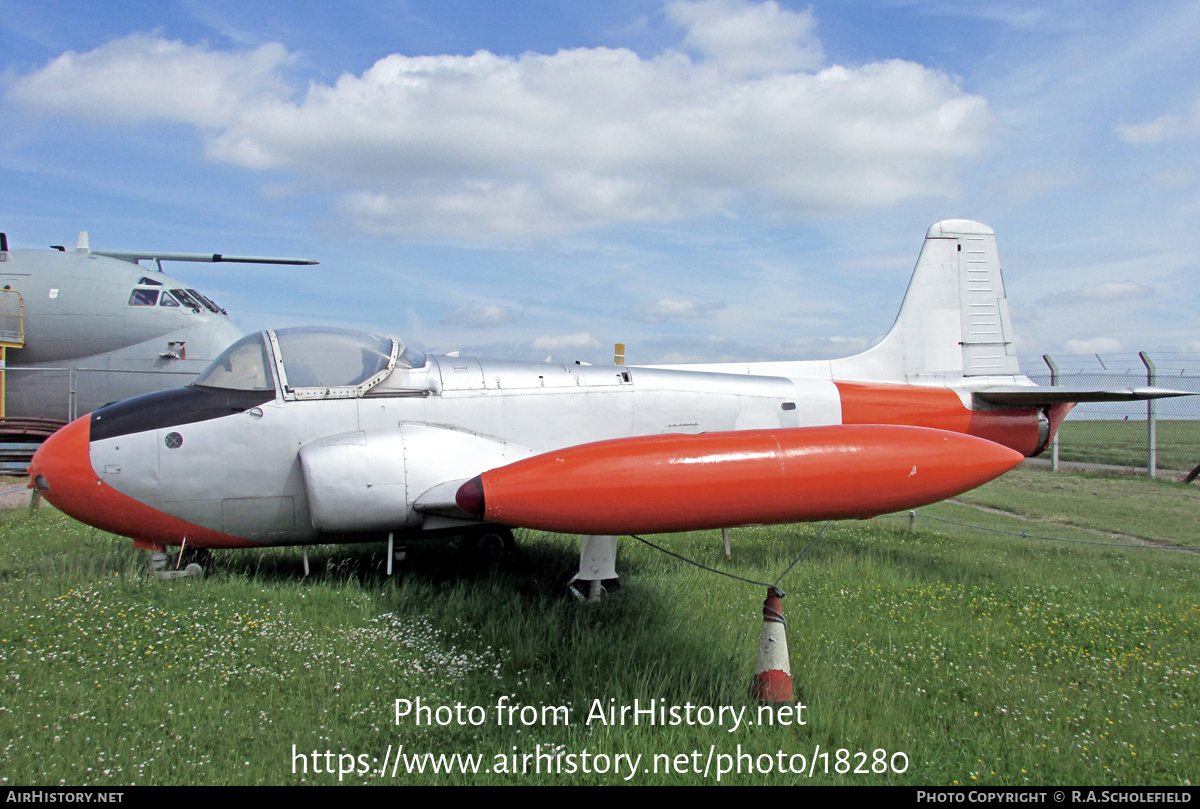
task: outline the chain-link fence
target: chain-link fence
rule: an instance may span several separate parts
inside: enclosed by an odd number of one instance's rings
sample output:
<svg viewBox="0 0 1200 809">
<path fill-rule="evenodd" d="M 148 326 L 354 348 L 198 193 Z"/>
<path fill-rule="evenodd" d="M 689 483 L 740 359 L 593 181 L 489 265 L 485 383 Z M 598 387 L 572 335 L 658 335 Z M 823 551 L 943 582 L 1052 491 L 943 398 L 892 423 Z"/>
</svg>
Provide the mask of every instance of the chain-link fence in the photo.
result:
<svg viewBox="0 0 1200 809">
<path fill-rule="evenodd" d="M 67 422 L 109 403 L 151 391 L 166 390 L 187 385 L 199 376 L 194 372 L 140 369 L 109 369 L 78 367 L 28 367 L 9 365 L 5 370 L 5 415 L 9 417 L 37 417 L 57 419 Z"/>
<path fill-rule="evenodd" d="M 1200 465 L 1200 396 L 1163 399 L 1149 402 L 1082 403 L 1076 406 L 1063 422 L 1058 435 L 1058 456 L 1061 461 L 1119 466 L 1147 471 L 1153 475 L 1158 471 L 1187 472 Z M 1039 385 L 1050 385 L 1053 381 L 1050 363 L 1057 367 L 1057 384 L 1100 388 L 1145 386 L 1151 383 L 1159 387 L 1200 392 L 1200 353 L 1141 352 L 1137 353 L 1074 355 L 1061 354 L 1047 355 L 1046 359 L 1022 358 L 1021 370 Z"/>
<path fill-rule="evenodd" d="M 27 367 L 8 365 L 5 371 L 5 414 L 11 417 L 37 417 L 61 420 L 65 422 L 71 420 L 74 407 L 73 384 L 74 380 L 72 370 L 66 367 Z"/>
</svg>

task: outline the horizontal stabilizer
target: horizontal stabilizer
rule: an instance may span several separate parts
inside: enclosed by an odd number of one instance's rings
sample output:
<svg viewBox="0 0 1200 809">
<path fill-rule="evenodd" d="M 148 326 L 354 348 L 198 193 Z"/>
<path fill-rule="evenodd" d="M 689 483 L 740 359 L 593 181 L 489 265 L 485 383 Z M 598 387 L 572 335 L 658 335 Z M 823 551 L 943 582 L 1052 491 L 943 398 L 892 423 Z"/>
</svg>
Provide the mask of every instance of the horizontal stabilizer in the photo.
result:
<svg viewBox="0 0 1200 809">
<path fill-rule="evenodd" d="M 993 404 L 1019 406 L 1029 406 L 1065 403 L 1101 402 L 1123 402 L 1196 395 L 1196 392 L 1153 387 L 1125 387 L 1098 389 L 1082 386 L 990 386 L 973 392 L 975 397 Z"/>
<path fill-rule="evenodd" d="M 133 262 L 140 260 L 177 261 L 188 262 L 276 264 L 281 265 L 314 265 L 320 262 L 316 260 L 299 258 L 247 256 L 234 256 L 219 254 L 195 253 L 180 253 L 136 251 L 94 250 L 90 253 Z"/>
</svg>

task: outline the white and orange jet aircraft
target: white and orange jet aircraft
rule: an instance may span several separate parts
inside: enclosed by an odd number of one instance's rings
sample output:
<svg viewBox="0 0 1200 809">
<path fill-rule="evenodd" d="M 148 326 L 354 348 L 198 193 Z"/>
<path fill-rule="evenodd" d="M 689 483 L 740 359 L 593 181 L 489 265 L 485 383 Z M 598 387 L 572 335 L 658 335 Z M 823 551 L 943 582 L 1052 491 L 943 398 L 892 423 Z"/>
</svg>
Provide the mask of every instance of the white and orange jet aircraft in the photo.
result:
<svg viewBox="0 0 1200 809">
<path fill-rule="evenodd" d="M 132 538 L 136 546 L 161 552 L 167 546 L 206 549 L 341 542 L 450 533 L 510 541 L 514 526 L 584 535 L 579 580 L 614 577 L 615 535 L 866 517 L 938 502 L 989 481 L 1045 449 L 1074 402 L 1146 399 L 1186 394 L 1158 388 L 1087 389 L 1038 386 L 1020 374 L 993 230 L 976 222 L 948 219 L 929 228 L 898 318 L 883 340 L 862 354 L 836 360 L 637 367 L 517 362 L 419 353 L 389 338 L 337 329 L 293 328 L 250 334 L 231 346 L 192 385 L 108 405 L 68 425 L 45 442 L 29 468 L 32 484 L 56 507 L 85 523 Z"/>
</svg>

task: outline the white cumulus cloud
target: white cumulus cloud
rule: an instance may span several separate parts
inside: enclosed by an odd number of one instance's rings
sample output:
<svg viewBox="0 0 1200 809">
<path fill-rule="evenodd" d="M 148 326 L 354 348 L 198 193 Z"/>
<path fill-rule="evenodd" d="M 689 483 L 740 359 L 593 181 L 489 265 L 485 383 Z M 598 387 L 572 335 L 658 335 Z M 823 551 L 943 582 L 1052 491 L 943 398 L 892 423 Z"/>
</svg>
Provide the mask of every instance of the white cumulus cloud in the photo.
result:
<svg viewBox="0 0 1200 809">
<path fill-rule="evenodd" d="M 816 21 L 811 9 L 799 13 L 781 9 L 773 0 L 758 5 L 738 0 L 700 0 L 696 2 L 673 2 L 667 8 L 667 17 L 688 30 L 683 44 L 695 49 L 727 70 L 747 74 L 819 68 L 824 60 L 823 47 L 815 35 Z"/>
<path fill-rule="evenodd" d="M 441 322 L 446 325 L 458 325 L 477 328 L 484 328 L 502 325 L 512 322 L 516 315 L 512 307 L 496 304 L 465 306 L 448 313 L 442 318 Z"/>
<path fill-rule="evenodd" d="M 293 58 L 281 44 L 228 52 L 137 33 L 82 54 L 69 52 L 11 83 L 7 98 L 30 110 L 119 124 L 155 120 L 191 124 L 202 132 L 207 158 L 256 170 L 272 169 L 296 176 L 295 187 L 335 192 L 341 216 L 355 229 L 405 238 L 445 238 L 481 242 L 521 242 L 614 224 L 669 221 L 721 212 L 798 216 L 858 211 L 914 198 L 957 194 L 956 169 L 986 145 L 992 118 L 985 99 L 963 92 L 951 77 L 910 61 L 889 60 L 852 67 L 824 65 L 813 14 L 736 0 L 671 3 L 667 17 L 684 28 L 680 47 L 646 58 L 623 48 L 576 48 L 551 54 L 387 55 L 361 74 L 296 89 L 284 75 Z"/>
<path fill-rule="evenodd" d="M 1119 303 L 1148 298 L 1154 295 L 1154 289 L 1134 281 L 1111 281 L 1088 285 L 1076 289 L 1058 292 L 1044 296 L 1038 300 L 1038 304 L 1055 305 L 1075 305 L 1093 302 L 1112 302 Z"/>
<path fill-rule="evenodd" d="M 635 307 L 634 311 L 637 316 L 643 319 L 654 321 L 670 319 L 696 319 L 705 317 L 725 306 L 724 302 L 707 302 L 701 303 L 686 299 L 682 300 L 665 297 L 656 302 Z"/>
<path fill-rule="evenodd" d="M 1130 300 L 1150 297 L 1153 293 L 1152 289 L 1136 282 L 1128 281 L 1114 281 L 1084 287 L 1081 291 L 1081 296 L 1088 299 L 1105 301 L 1114 300 Z"/>
<path fill-rule="evenodd" d="M 288 91 L 278 69 L 294 61 L 284 46 L 274 42 L 248 51 L 222 52 L 139 33 L 135 33 L 83 54 L 67 51 L 36 72 L 20 79 L 9 89 L 8 98 L 35 110 L 112 123 L 138 123 L 153 119 L 178 121 L 206 128 L 217 128 L 231 124 L 248 108 L 280 97 Z"/>
<path fill-rule="evenodd" d="M 1200 134 L 1200 101 L 1196 101 L 1190 114 L 1184 115 L 1171 113 L 1163 115 L 1152 121 L 1142 124 L 1116 126 L 1115 130 L 1121 139 L 1130 144 L 1148 144 L 1161 142 L 1187 136 Z"/>
<path fill-rule="evenodd" d="M 1067 340 L 1064 344 L 1065 353 L 1078 354 L 1114 353 L 1121 351 L 1122 345 L 1118 340 L 1108 337 L 1097 337 L 1086 340 L 1078 339 Z"/>
<path fill-rule="evenodd" d="M 580 333 L 555 336 L 547 335 L 540 336 L 533 341 L 533 347 L 538 350 L 548 350 L 553 351 L 568 348 L 576 348 L 595 347 L 600 345 L 599 341 L 590 333 L 585 331 Z"/>
</svg>

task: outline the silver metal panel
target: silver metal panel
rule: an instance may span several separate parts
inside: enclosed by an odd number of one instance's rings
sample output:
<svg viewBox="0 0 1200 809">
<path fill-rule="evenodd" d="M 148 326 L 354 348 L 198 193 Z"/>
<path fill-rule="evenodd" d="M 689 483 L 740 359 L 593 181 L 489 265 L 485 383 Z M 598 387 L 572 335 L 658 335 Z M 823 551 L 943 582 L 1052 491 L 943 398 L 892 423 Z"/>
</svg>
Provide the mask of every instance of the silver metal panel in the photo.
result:
<svg viewBox="0 0 1200 809">
<path fill-rule="evenodd" d="M 301 447 L 299 453 L 312 524 L 319 530 L 330 532 L 349 532 L 403 527 L 406 522 L 408 509 L 405 480 L 403 436 L 397 427 L 369 431 L 357 431 L 318 439 Z"/>
<path fill-rule="evenodd" d="M 777 429 L 781 426 L 781 413 L 777 410 L 761 404 L 747 405 L 740 409 L 736 416 L 733 429 L 738 430 Z"/>
<path fill-rule="evenodd" d="M 365 394 L 367 398 L 380 398 L 398 396 L 409 396 L 441 392 L 440 372 L 436 363 L 428 359 L 426 365 L 421 368 L 410 369 L 398 366 L 381 382 Z"/>
<path fill-rule="evenodd" d="M 91 442 L 90 447 L 91 464 L 103 481 L 118 491 L 132 498 L 146 502 L 148 498 L 159 499 L 158 478 L 157 435 L 153 432 L 145 432 Z M 104 472 L 108 468 L 117 468 L 119 472 Z"/>
<path fill-rule="evenodd" d="M 222 531 L 253 540 L 287 539 L 295 535 L 295 498 L 291 496 L 272 497 L 226 498 L 221 501 Z"/>
<path fill-rule="evenodd" d="M 300 541 L 317 534 L 307 517 L 308 505 L 298 453 L 301 444 L 334 433 L 357 428 L 357 399 L 284 404 L 274 402 L 261 405 L 262 417 L 257 419 L 246 413 L 155 431 L 155 437 L 162 484 L 159 491 L 163 511 L 214 529 L 241 536 L 247 535 L 230 529 L 226 516 L 197 520 L 190 502 L 210 500 L 293 497 L 293 529 L 290 535 L 264 529 L 252 520 L 247 530 L 259 532 L 253 539 L 270 542 Z M 184 441 L 177 449 L 168 449 L 165 439 L 169 432 L 178 432 Z"/>
<path fill-rule="evenodd" d="M 218 499 L 176 500 L 171 502 L 169 513 L 174 516 L 193 524 L 201 526 L 222 532 L 224 523 L 223 517 L 222 500 Z M 159 509 L 164 510 L 160 501 Z"/>
<path fill-rule="evenodd" d="M 488 470 L 511 463 L 534 454 L 530 448 L 489 436 L 452 429 L 419 424 L 403 424 L 399 426 L 404 438 L 404 456 L 409 508 L 408 521 L 411 526 L 417 524 L 423 518 L 411 507 L 425 493 L 446 481 L 471 478 Z"/>
<path fill-rule="evenodd" d="M 440 372 L 442 393 L 453 391 L 470 390 L 478 390 L 485 387 L 482 368 L 479 360 L 472 357 L 429 356 L 429 360 L 437 364 Z"/>
<path fill-rule="evenodd" d="M 319 439 L 303 446 L 299 451 L 312 522 L 321 532 L 345 532 L 396 529 L 419 526 L 422 518 L 412 507 L 421 494 L 448 480 L 465 479 L 533 454 L 527 448 L 467 431 L 417 424 L 403 424 L 396 427 L 358 431 Z"/>
<path fill-rule="evenodd" d="M 535 363 L 489 359 L 481 360 L 482 373 L 485 388 L 496 390 L 541 390 L 547 388 L 578 387 L 582 381 L 581 374 L 571 373 L 565 365 L 560 363 Z"/>
</svg>

